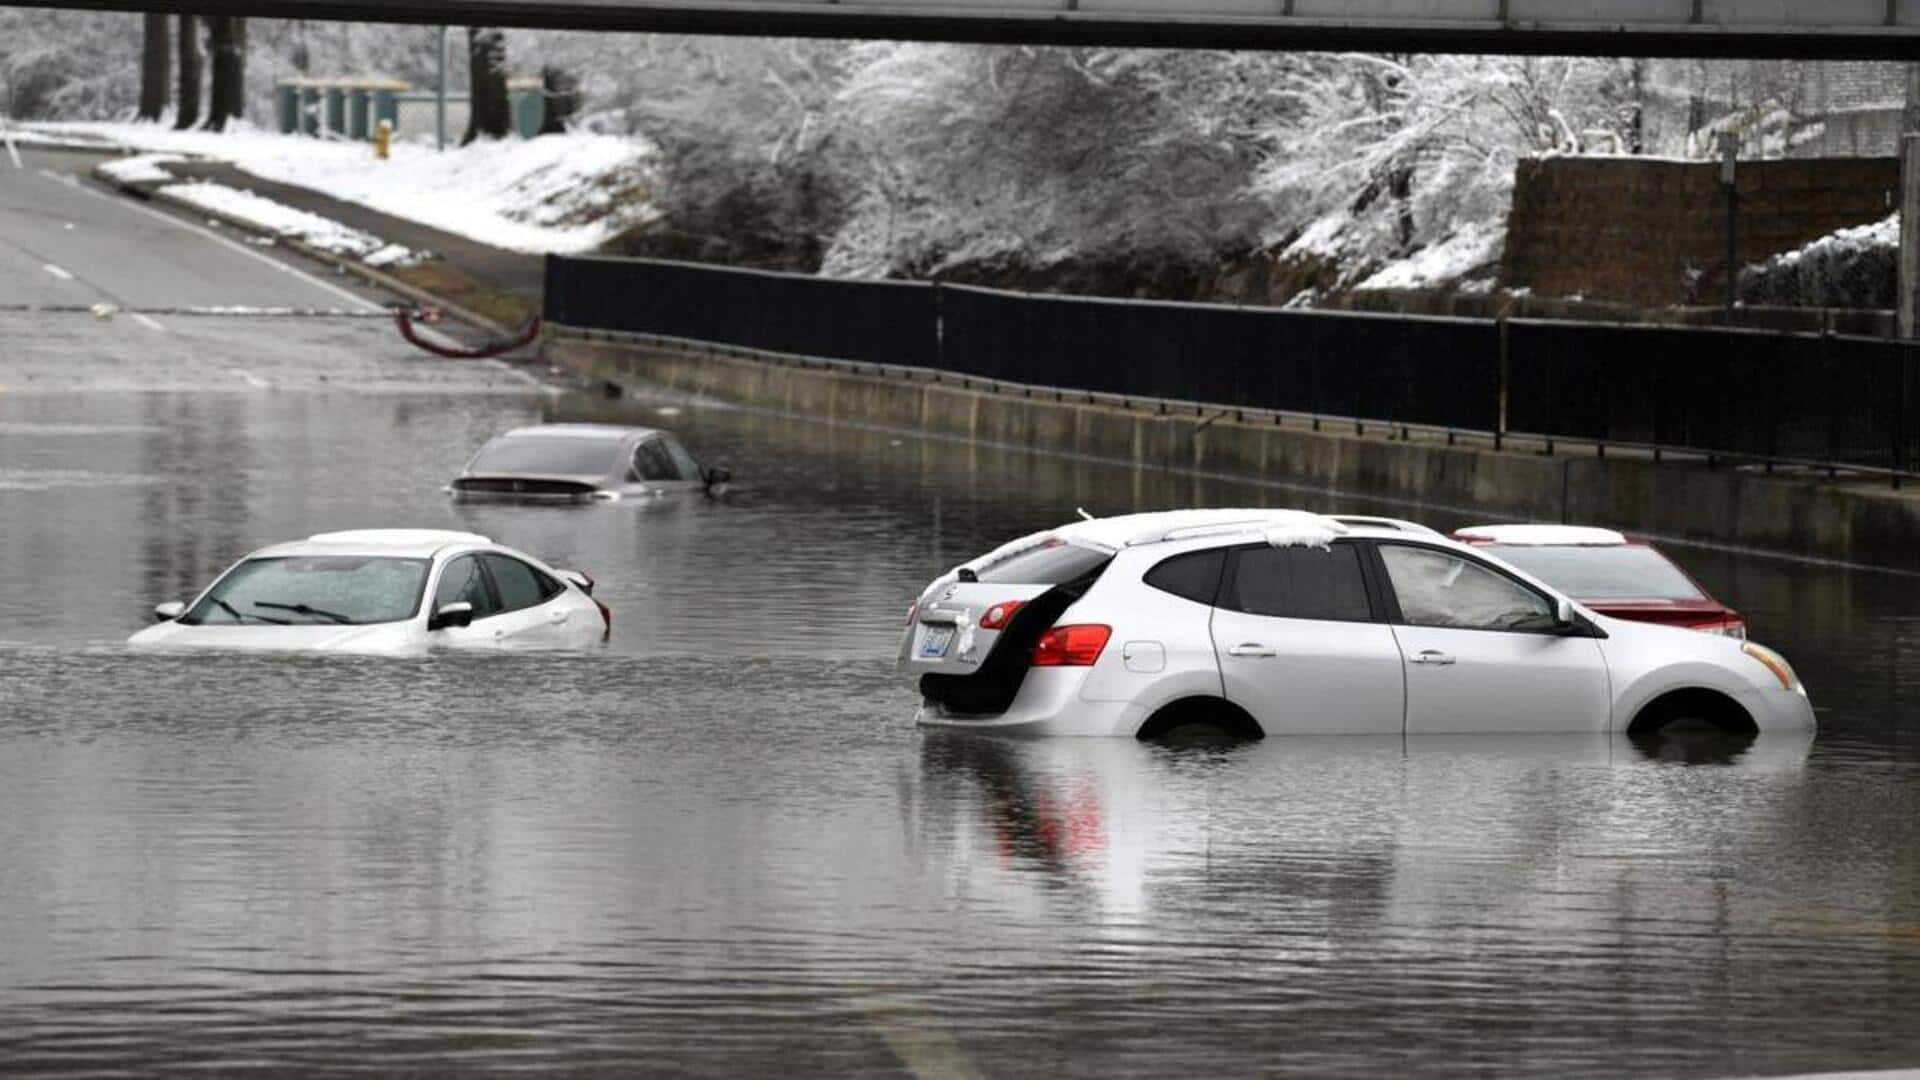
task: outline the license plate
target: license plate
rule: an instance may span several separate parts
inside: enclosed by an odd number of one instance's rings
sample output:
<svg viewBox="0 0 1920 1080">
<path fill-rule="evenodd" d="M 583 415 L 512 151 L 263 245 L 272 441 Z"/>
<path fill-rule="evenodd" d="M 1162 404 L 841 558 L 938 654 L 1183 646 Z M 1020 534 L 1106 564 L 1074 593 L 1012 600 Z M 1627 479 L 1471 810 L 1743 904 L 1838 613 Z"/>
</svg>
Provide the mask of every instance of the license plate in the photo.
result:
<svg viewBox="0 0 1920 1080">
<path fill-rule="evenodd" d="M 925 659 L 936 659 L 944 657 L 951 646 L 955 633 L 953 627 L 928 627 L 924 633 L 918 655 Z"/>
</svg>

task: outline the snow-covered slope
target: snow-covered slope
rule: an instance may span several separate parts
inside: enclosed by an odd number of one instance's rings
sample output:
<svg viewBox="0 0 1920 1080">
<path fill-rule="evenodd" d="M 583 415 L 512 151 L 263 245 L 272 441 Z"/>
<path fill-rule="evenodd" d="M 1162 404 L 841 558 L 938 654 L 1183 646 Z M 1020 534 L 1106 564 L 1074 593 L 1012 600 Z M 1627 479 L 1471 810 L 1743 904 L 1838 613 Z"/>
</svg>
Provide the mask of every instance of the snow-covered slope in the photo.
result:
<svg viewBox="0 0 1920 1080">
<path fill-rule="evenodd" d="M 569 134 L 481 142 L 441 152 L 411 143 L 395 144 L 389 161 L 376 160 L 370 144 L 274 134 L 244 128 L 223 133 L 179 132 L 155 124 L 35 124 L 38 131 L 99 137 L 136 150 L 226 160 L 253 176 L 303 187 L 505 249 L 533 253 L 576 253 L 595 249 L 608 238 L 655 215 L 650 200 L 652 147 L 643 140 L 605 135 Z"/>
</svg>

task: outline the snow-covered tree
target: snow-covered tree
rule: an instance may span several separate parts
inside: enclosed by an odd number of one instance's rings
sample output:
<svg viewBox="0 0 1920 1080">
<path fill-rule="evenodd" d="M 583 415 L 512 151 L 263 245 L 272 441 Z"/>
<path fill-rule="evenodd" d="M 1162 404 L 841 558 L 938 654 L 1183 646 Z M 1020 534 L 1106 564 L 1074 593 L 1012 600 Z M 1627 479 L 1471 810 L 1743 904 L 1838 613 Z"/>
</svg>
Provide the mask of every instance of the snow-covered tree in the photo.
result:
<svg viewBox="0 0 1920 1080">
<path fill-rule="evenodd" d="M 1133 252 L 1138 259 L 1208 260 L 1255 234 L 1263 210 L 1247 189 L 1261 131 L 1284 121 L 1290 107 L 1274 90 L 1296 62 L 1283 54 L 1076 48 L 997 48 L 879 43 L 856 47 L 834 104 L 835 129 L 850 145 L 857 213 L 829 251 L 830 273 L 938 275 L 964 266 L 1043 265 L 1087 253 Z"/>
<path fill-rule="evenodd" d="M 137 105 L 143 21 L 137 14 L 0 7 L 0 109 L 16 119 L 61 119 L 116 115 L 129 112 Z"/>
<path fill-rule="evenodd" d="M 1630 63 L 1608 60 L 1354 54 L 1314 55 L 1288 78 L 1281 91 L 1300 112 L 1267 133 L 1268 156 L 1253 182 L 1275 210 L 1268 238 L 1297 259 L 1321 259 L 1338 268 L 1329 285 L 1349 285 L 1385 261 L 1449 239 L 1464 227 L 1503 222 L 1518 158 L 1541 153 L 1624 152 L 1633 127 Z"/>
<path fill-rule="evenodd" d="M 666 216 L 625 248 L 635 252 L 814 271 L 846 218 L 845 170 L 831 124 L 836 94 L 843 81 L 847 46 L 833 42 L 656 36 L 609 39 L 543 51 L 542 59 L 591 74 L 581 89 L 593 100 L 580 123 L 593 129 L 634 132 L 658 147 L 656 203 Z M 617 48 L 619 63 L 596 63 L 595 52 Z"/>
</svg>

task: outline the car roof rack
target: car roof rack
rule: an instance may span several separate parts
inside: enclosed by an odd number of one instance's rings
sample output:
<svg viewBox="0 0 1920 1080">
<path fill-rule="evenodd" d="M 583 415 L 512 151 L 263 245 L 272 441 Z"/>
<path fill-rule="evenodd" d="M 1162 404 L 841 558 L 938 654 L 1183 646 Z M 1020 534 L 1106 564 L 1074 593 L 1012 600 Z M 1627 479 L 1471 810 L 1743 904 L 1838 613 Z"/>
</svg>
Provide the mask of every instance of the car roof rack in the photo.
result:
<svg viewBox="0 0 1920 1080">
<path fill-rule="evenodd" d="M 1410 533 L 1426 536 L 1445 538 L 1444 534 L 1430 527 L 1406 520 L 1393 518 L 1361 515 L 1333 515 L 1331 519 L 1353 528 L 1373 528 Z"/>
</svg>

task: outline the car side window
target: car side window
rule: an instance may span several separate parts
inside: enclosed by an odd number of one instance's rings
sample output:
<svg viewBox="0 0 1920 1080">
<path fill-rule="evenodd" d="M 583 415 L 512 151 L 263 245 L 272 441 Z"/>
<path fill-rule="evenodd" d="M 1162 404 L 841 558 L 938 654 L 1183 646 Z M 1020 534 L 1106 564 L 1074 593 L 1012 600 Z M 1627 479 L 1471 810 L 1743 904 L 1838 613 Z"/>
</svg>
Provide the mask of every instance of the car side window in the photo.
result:
<svg viewBox="0 0 1920 1080">
<path fill-rule="evenodd" d="M 500 595 L 502 611 L 509 612 L 535 606 L 551 598 L 560 588 L 557 582 L 520 560 L 497 554 L 482 555 Z"/>
<path fill-rule="evenodd" d="M 443 569 L 436 591 L 432 610 L 437 611 L 446 604 L 464 601 L 472 605 L 474 618 L 478 619 L 498 612 L 477 559 L 474 555 L 463 555 L 449 561 Z"/>
<path fill-rule="evenodd" d="M 658 482 L 673 481 L 680 478 L 671 458 L 662 444 L 662 440 L 656 437 L 641 443 L 633 453 L 634 467 L 642 480 Z"/>
<path fill-rule="evenodd" d="M 682 480 L 693 482 L 700 482 L 704 479 L 697 463 L 688 451 L 676 440 L 667 436 L 662 436 L 658 441 L 664 444 L 666 450 Z"/>
<path fill-rule="evenodd" d="M 1354 544 L 1340 543 L 1323 547 L 1265 547 L 1240 549 L 1219 603 L 1219 607 L 1259 616 L 1330 621 L 1371 621 L 1373 617 L 1359 551 Z"/>
<path fill-rule="evenodd" d="M 1149 586 L 1185 599 L 1210 606 L 1214 604 L 1226 558 L 1226 549 L 1215 549 L 1179 555 L 1163 560 L 1148 571 L 1143 580 Z"/>
<path fill-rule="evenodd" d="M 1429 548 L 1384 543 L 1378 547 L 1407 625 L 1499 631 L 1549 631 L 1555 628 L 1554 607 L 1547 598 L 1505 576 L 1457 554 Z"/>
</svg>

